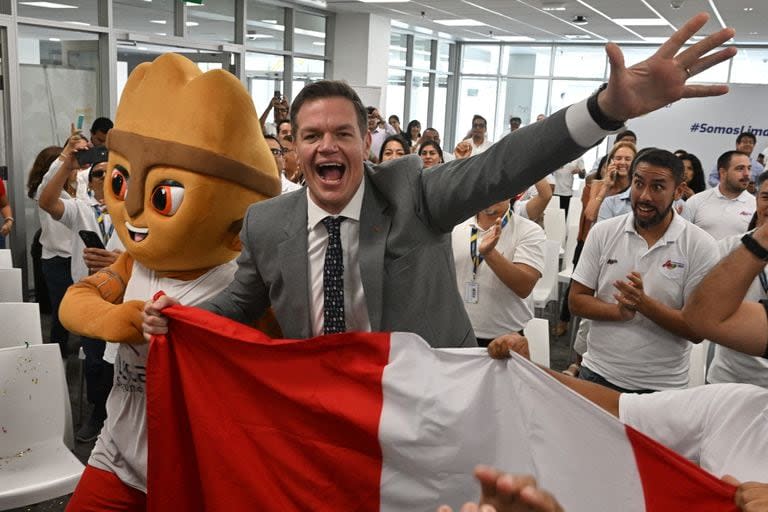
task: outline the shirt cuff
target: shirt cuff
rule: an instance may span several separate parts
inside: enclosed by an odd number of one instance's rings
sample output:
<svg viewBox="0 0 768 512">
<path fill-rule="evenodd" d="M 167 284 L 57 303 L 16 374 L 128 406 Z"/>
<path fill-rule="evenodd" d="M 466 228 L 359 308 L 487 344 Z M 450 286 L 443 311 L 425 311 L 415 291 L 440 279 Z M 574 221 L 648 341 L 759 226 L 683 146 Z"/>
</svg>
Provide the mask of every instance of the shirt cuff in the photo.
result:
<svg viewBox="0 0 768 512">
<path fill-rule="evenodd" d="M 601 128 L 592 118 L 587 108 L 587 99 L 586 99 L 570 106 L 566 112 L 566 125 L 573 140 L 579 145 L 585 148 L 589 148 L 593 146 L 610 133 L 616 133 L 622 129 L 614 131 L 607 131 Z"/>
</svg>

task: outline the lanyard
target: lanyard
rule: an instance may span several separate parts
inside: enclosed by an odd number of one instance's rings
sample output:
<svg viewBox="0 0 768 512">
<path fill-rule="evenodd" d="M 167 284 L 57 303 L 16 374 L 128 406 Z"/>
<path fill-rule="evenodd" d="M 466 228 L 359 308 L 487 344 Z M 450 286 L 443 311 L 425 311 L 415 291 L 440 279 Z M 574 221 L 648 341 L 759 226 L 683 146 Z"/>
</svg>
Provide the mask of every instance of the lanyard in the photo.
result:
<svg viewBox="0 0 768 512">
<path fill-rule="evenodd" d="M 483 260 L 482 255 L 478 254 L 477 250 L 478 230 L 477 226 L 473 225 L 472 224 L 470 238 L 470 253 L 473 266 L 473 280 L 475 279 L 478 270 Z M 501 222 L 501 229 L 503 230 L 510 220 L 512 214 L 511 209 L 508 209 Z"/>
<path fill-rule="evenodd" d="M 766 275 L 765 270 L 762 270 L 759 275 L 760 282 L 765 295 L 768 295 L 768 278 Z"/>
<path fill-rule="evenodd" d="M 94 212 L 102 237 L 105 247 L 112 235 L 114 230 L 114 225 L 111 223 L 108 232 L 105 227 L 105 222 L 104 213 L 100 205 L 93 205 Z"/>
</svg>

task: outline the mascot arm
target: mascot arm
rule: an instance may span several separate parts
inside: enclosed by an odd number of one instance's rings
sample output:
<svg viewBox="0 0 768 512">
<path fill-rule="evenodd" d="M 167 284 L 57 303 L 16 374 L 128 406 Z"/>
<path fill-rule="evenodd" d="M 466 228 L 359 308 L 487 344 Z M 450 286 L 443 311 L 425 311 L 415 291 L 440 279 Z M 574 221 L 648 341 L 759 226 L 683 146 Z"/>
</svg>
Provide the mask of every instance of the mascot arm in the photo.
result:
<svg viewBox="0 0 768 512">
<path fill-rule="evenodd" d="M 82 335 L 112 342 L 129 343 L 144 343 L 141 327 L 144 302 L 134 301 L 122 302 L 127 282 L 131 275 L 133 260 L 127 252 L 123 252 L 113 264 L 71 286 L 67 291 L 60 306 L 59 314 L 61 322 L 69 331 Z"/>
</svg>

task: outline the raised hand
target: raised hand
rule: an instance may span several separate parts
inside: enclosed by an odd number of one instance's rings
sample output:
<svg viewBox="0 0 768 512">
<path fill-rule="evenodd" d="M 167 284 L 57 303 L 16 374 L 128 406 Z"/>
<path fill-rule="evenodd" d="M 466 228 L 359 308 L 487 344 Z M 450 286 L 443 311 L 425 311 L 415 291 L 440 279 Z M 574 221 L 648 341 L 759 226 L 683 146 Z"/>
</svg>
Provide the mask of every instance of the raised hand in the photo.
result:
<svg viewBox="0 0 768 512">
<path fill-rule="evenodd" d="M 724 85 L 686 85 L 687 79 L 719 63 L 732 58 L 736 52 L 736 47 L 725 48 L 710 55 L 704 55 L 726 42 L 734 36 L 734 29 L 727 28 L 710 35 L 683 51 L 678 53 L 685 43 L 705 25 L 710 17 L 705 13 L 701 13 L 688 21 L 663 44 L 656 53 L 645 60 L 626 69 L 623 54 L 617 45 L 609 43 L 606 47 L 611 69 L 607 88 L 598 95 L 598 103 L 602 112 L 611 119 L 622 121 L 643 115 L 683 98 L 715 96 L 725 94 L 729 88 Z"/>
</svg>

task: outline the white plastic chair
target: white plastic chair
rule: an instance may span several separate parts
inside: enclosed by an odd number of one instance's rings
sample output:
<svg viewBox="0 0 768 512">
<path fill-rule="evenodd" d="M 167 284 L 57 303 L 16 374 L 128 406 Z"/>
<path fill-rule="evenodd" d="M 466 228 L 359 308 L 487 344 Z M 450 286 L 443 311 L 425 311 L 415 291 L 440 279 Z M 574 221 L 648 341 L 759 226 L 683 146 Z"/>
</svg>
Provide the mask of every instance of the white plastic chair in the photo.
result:
<svg viewBox="0 0 768 512">
<path fill-rule="evenodd" d="M 574 269 L 573 260 L 577 243 L 578 233 L 578 225 L 569 224 L 567 227 L 566 238 L 562 269 L 559 274 L 559 282 L 563 282 L 567 283 L 570 279 Z"/>
<path fill-rule="evenodd" d="M 13 268 L 12 256 L 10 249 L 0 249 L 0 269 L 9 269 Z"/>
<path fill-rule="evenodd" d="M 707 357 L 710 341 L 706 339 L 697 344 L 693 344 L 690 354 L 689 378 L 688 387 L 693 387 L 703 385 L 706 383 Z"/>
<path fill-rule="evenodd" d="M 543 226 L 548 240 L 554 240 L 558 242 L 561 249 L 565 244 L 566 230 L 565 211 L 559 208 L 555 210 L 546 210 L 544 215 Z"/>
<path fill-rule="evenodd" d="M 0 302 L 0 324 L 3 332 L 0 338 L 0 348 L 19 346 L 25 346 L 25 342 L 31 345 L 43 344 L 40 319 L 39 307 L 38 303 L 9 302 Z"/>
<path fill-rule="evenodd" d="M 535 309 L 546 309 L 549 303 L 558 299 L 558 257 L 560 245 L 559 242 L 552 240 L 546 240 L 544 247 L 544 269 L 541 277 L 537 282 L 532 292 Z"/>
<path fill-rule="evenodd" d="M 0 269 L 0 302 L 23 302 L 21 279 L 21 269 L 12 268 L 8 269 Z"/>
<path fill-rule="evenodd" d="M 525 335 L 528 340 L 531 361 L 548 368 L 550 367 L 550 349 L 549 324 L 547 320 L 539 318 L 532 318 L 524 328 Z"/>
<path fill-rule="evenodd" d="M 58 346 L 53 344 L 0 349 L 0 409 L 3 413 L 0 437 L 0 510 L 22 507 L 72 493 L 85 467 L 67 448 L 62 439 L 65 432 L 65 402 L 68 398 L 67 386 L 61 386 L 64 381 L 64 370 Z"/>
</svg>

